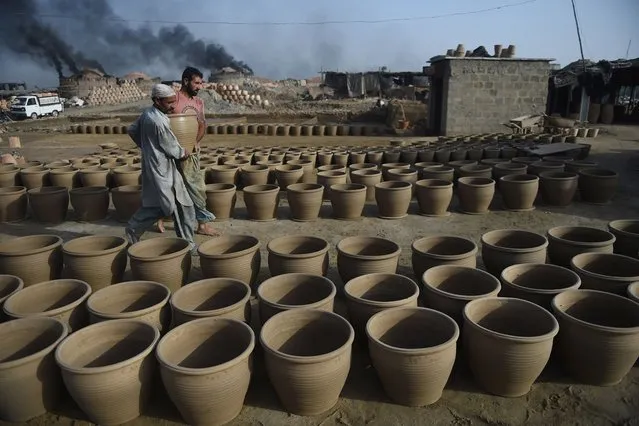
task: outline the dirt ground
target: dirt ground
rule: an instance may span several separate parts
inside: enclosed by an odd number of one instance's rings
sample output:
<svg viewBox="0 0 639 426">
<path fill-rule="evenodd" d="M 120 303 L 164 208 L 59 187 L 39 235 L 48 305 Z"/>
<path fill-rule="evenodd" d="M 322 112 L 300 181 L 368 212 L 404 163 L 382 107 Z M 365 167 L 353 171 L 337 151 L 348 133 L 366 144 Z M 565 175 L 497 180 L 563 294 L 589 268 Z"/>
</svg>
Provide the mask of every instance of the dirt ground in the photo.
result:
<svg viewBox="0 0 639 426">
<path fill-rule="evenodd" d="M 489 395 L 476 385 L 461 355 L 440 401 L 428 407 L 410 408 L 394 404 L 386 397 L 364 349 L 354 345 L 352 368 L 338 404 L 328 412 L 318 417 L 301 417 L 286 413 L 278 401 L 265 373 L 260 349 L 256 349 L 254 375 L 242 412 L 231 424 L 236 425 L 408 425 L 432 424 L 453 425 L 613 425 L 639 425 L 639 365 L 618 385 L 606 388 L 580 385 L 565 375 L 553 359 L 528 395 L 518 398 L 505 398 Z M 259 280 L 268 276 L 265 245 L 269 240 L 283 235 L 302 234 L 321 236 L 332 244 L 329 278 L 341 285 L 336 269 L 335 244 L 345 236 L 364 235 L 385 237 L 399 243 L 402 249 L 399 273 L 413 277 L 410 262 L 410 243 L 420 237 L 435 234 L 454 234 L 470 238 L 479 244 L 480 236 L 486 231 L 503 228 L 518 228 L 543 233 L 552 226 L 580 224 L 604 229 L 609 220 L 639 217 L 639 197 L 637 183 L 639 176 L 639 127 L 608 127 L 598 139 L 587 140 L 594 145 L 589 158 L 621 173 L 620 188 L 613 202 L 605 206 L 594 206 L 576 202 L 565 208 L 550 208 L 539 206 L 534 211 L 517 213 L 503 211 L 497 195 L 490 213 L 484 216 L 458 214 L 454 200 L 452 216 L 444 218 L 427 218 L 416 214 L 417 206 L 413 203 L 408 217 L 397 221 L 377 219 L 375 204 L 367 205 L 363 220 L 342 222 L 330 218 L 330 204 L 324 204 L 320 220 L 310 223 L 299 223 L 288 220 L 288 206 L 283 195 L 279 210 L 279 220 L 268 224 L 247 221 L 245 205 L 239 199 L 235 219 L 215 225 L 227 234 L 252 234 L 262 242 L 262 269 Z M 79 156 L 97 151 L 97 143 L 114 142 L 124 146 L 130 144 L 125 136 L 109 135 L 30 134 L 22 135 L 25 156 L 29 159 L 46 161 Z M 58 226 L 46 227 L 29 220 L 20 224 L 0 224 L 0 241 L 35 233 L 55 233 L 66 240 L 86 234 L 124 235 L 122 224 L 109 219 L 98 223 L 82 224 L 70 220 Z M 216 146 L 299 145 L 375 145 L 388 143 L 385 138 L 317 137 L 207 136 L 203 144 Z M 133 421 L 129 425 L 148 426 L 181 424 L 180 417 L 157 381 L 157 394 L 145 415 Z M 59 410 L 28 422 L 34 425 L 88 425 L 88 421 L 68 397 L 65 403 Z M 196 257 L 190 281 L 201 279 L 199 263 Z M 157 233 L 148 233 L 145 238 L 158 237 Z"/>
</svg>

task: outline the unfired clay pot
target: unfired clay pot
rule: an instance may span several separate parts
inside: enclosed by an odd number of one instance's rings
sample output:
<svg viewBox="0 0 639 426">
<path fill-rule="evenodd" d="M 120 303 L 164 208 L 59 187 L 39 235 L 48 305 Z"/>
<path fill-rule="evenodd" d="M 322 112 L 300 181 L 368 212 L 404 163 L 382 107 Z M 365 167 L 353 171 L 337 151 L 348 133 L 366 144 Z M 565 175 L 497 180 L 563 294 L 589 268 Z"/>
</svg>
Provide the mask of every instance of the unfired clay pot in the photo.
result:
<svg viewBox="0 0 639 426">
<path fill-rule="evenodd" d="M 540 190 L 543 202 L 548 205 L 557 206 L 566 206 L 572 203 L 578 188 L 578 174 L 570 172 L 563 172 L 548 171 L 539 173 L 540 181 Z"/>
<path fill-rule="evenodd" d="M 239 173 L 240 181 L 243 186 L 259 185 L 268 184 L 269 171 L 269 167 L 266 165 L 248 165 L 240 168 Z"/>
<path fill-rule="evenodd" d="M 356 170 L 352 171 L 350 177 L 352 183 L 365 185 L 367 189 L 366 196 L 366 201 L 375 201 L 375 185 L 381 182 L 382 177 L 381 172 L 375 169 L 363 169 L 361 170 Z"/>
<path fill-rule="evenodd" d="M 502 196 L 502 200 L 505 208 L 512 211 L 529 211 L 534 209 L 534 204 L 539 188 L 539 179 L 536 175 L 518 174 L 512 174 L 501 177 L 499 184 L 499 188 Z"/>
<path fill-rule="evenodd" d="M 559 331 L 557 320 L 546 310 L 533 303 L 521 299 L 488 297 L 469 302 L 464 309 L 463 343 L 466 351 L 472 373 L 479 385 L 492 394 L 507 397 L 518 397 L 527 394 L 549 360 L 553 344 L 553 339 Z"/>
<path fill-rule="evenodd" d="M 582 201 L 594 204 L 605 204 L 609 203 L 617 191 L 619 176 L 616 172 L 609 170 L 594 168 L 586 168 L 579 171 L 579 190 Z"/>
<path fill-rule="evenodd" d="M 549 171 L 552 172 L 563 172 L 565 167 L 563 163 L 557 162 L 545 161 L 542 160 L 531 163 L 528 168 L 528 173 L 535 175 L 540 175 L 540 173 Z"/>
<path fill-rule="evenodd" d="M 24 282 L 19 277 L 11 275 L 0 275 L 0 323 L 6 319 L 2 310 L 5 300 L 12 295 L 18 291 L 24 288 Z"/>
<path fill-rule="evenodd" d="M 525 263 L 545 263 L 546 259 L 548 243 L 547 239 L 543 236 L 532 232 L 521 230 L 511 230 L 506 229 L 490 231 L 482 235 L 481 239 L 482 247 L 482 259 L 487 271 L 498 277 L 506 267 L 516 264 Z"/>
<path fill-rule="evenodd" d="M 301 183 L 303 178 L 304 172 L 303 167 L 299 165 L 291 165 L 287 164 L 278 166 L 275 169 L 276 178 L 280 188 L 280 190 L 285 191 L 288 186 L 292 184 Z"/>
<path fill-rule="evenodd" d="M 249 219 L 255 221 L 274 221 L 277 217 L 277 211 L 279 203 L 279 193 L 281 189 L 276 185 L 266 184 L 268 185 L 256 185 L 245 187 L 243 191 L 244 195 L 244 201 L 246 206 Z"/>
<path fill-rule="evenodd" d="M 307 183 L 300 183 L 287 186 L 287 197 L 291 215 L 291 220 L 302 222 L 316 220 L 319 216 L 321 208 L 324 190 L 323 186 L 319 184 Z"/>
<path fill-rule="evenodd" d="M 331 409 L 337 402 L 350 370 L 352 346 L 354 335 L 353 329 L 345 319 L 334 313 L 313 309 L 293 309 L 279 313 L 268 320 L 261 329 L 260 342 L 263 348 L 267 374 L 280 400 L 287 411 L 294 414 L 308 416 L 321 414 Z"/>
<path fill-rule="evenodd" d="M 447 211 L 452 199 L 453 193 L 453 185 L 451 181 L 435 179 L 424 179 L 416 182 L 415 187 L 415 191 L 419 206 L 420 214 L 427 216 L 431 216 L 438 217 L 450 215 L 451 214 Z"/>
<path fill-rule="evenodd" d="M 500 295 L 506 297 L 513 297 L 530 301 L 539 305 L 544 308 L 549 310 L 553 297 L 564 291 L 580 288 L 581 280 L 577 274 L 569 269 L 555 265 L 545 264 L 520 264 L 513 265 L 503 270 L 500 277 L 502 288 Z"/>
<path fill-rule="evenodd" d="M 459 177 L 472 177 L 488 179 L 492 179 L 492 166 L 484 164 L 478 164 L 476 165 L 466 165 L 459 168 Z"/>
<path fill-rule="evenodd" d="M 19 173 L 20 179 L 23 185 L 27 190 L 49 185 L 48 175 L 50 170 L 48 168 L 41 166 L 36 166 L 32 167 L 23 168 Z"/>
<path fill-rule="evenodd" d="M 571 260 L 570 267 L 579 275 L 582 281 L 582 288 L 607 292 L 621 295 L 625 295 L 629 284 L 639 280 L 639 260 L 637 259 L 615 254 L 605 253 L 584 253 L 574 256 Z"/>
<path fill-rule="evenodd" d="M 377 237 L 364 237 L 356 236 L 342 239 L 337 245 L 337 263 L 339 274 L 343 282 L 345 283 L 356 277 L 372 273 L 380 273 L 395 274 L 397 269 L 399 256 L 401 252 L 399 245 L 389 240 Z"/>
<path fill-rule="evenodd" d="M 408 163 L 392 162 L 386 162 L 381 165 L 381 169 L 384 182 L 385 181 L 391 180 L 390 176 L 388 173 L 389 170 L 394 169 L 410 169 L 410 164 Z"/>
<path fill-rule="evenodd" d="M 130 219 L 142 205 L 142 186 L 121 186 L 111 189 L 111 197 L 115 210 L 115 217 L 120 222 L 128 222 Z"/>
<path fill-rule="evenodd" d="M 220 165 L 218 166 L 212 166 L 207 170 L 206 175 L 206 183 L 217 183 L 237 185 L 238 184 L 239 168 L 234 165 Z"/>
<path fill-rule="evenodd" d="M 561 226 L 548 229 L 547 236 L 549 242 L 548 251 L 548 257 L 550 262 L 557 265 L 569 268 L 572 258 L 577 255 L 583 253 L 612 253 L 615 240 L 614 235 L 609 232 L 595 228 L 576 226 Z"/>
<path fill-rule="evenodd" d="M 70 191 L 70 200 L 77 220 L 81 222 L 89 222 L 101 220 L 107 217 L 109 205 L 109 191 L 107 187 L 103 186 L 94 186 L 90 187 L 75 188 Z"/>
<path fill-rule="evenodd" d="M 246 235 L 224 235 L 224 236 L 207 240 L 199 246 L 198 251 L 200 258 L 202 273 L 205 278 L 231 278 L 239 280 L 250 285 L 254 284 L 260 269 L 261 259 L 259 249 L 261 244 L 255 237 Z"/>
<path fill-rule="evenodd" d="M 490 178 L 480 177 L 461 177 L 458 181 L 458 190 L 457 194 L 459 198 L 461 212 L 469 214 L 483 214 L 487 213 L 495 192 L 495 181 Z"/>
<path fill-rule="evenodd" d="M 505 176 L 512 175 L 527 175 L 527 165 L 509 162 L 510 163 L 500 163 L 493 166 L 492 173 L 492 178 L 496 181 L 498 186 L 502 185 L 500 179 Z"/>
<path fill-rule="evenodd" d="M 352 184 L 335 184 L 330 186 L 330 198 L 332 206 L 334 218 L 342 220 L 355 220 L 361 217 L 366 201 L 367 187 L 362 184 L 350 183 Z"/>
<path fill-rule="evenodd" d="M 272 276 L 290 273 L 304 273 L 325 276 L 327 272 L 329 263 L 329 258 L 328 254 L 329 244 L 326 240 L 318 237 L 308 236 L 297 236 L 286 236 L 273 239 L 267 245 L 269 270 Z"/>
<path fill-rule="evenodd" d="M 26 219 L 28 202 L 27 189 L 21 186 L 15 187 L 4 187 L 0 188 L 0 222 L 16 222 Z"/>
<path fill-rule="evenodd" d="M 117 167 L 112 170 L 112 179 L 114 187 L 125 186 L 135 186 L 141 184 L 141 170 L 135 167 L 129 166 L 125 166 Z"/>
<path fill-rule="evenodd" d="M 476 259 L 478 250 L 477 245 L 472 241 L 468 239 L 456 236 L 437 235 L 417 239 L 411 244 L 412 254 L 412 266 L 415 276 L 419 279 L 425 271 L 435 266 L 444 265 L 454 265 L 475 268 L 477 263 Z"/>
<path fill-rule="evenodd" d="M 235 185 L 228 183 L 220 183 L 216 184 L 210 184 L 206 185 L 206 206 L 207 210 L 214 214 L 217 221 L 228 220 L 233 217 L 237 198 Z"/>
<path fill-rule="evenodd" d="M 330 200 L 330 189 L 332 185 L 339 184 L 347 184 L 347 175 L 345 171 L 341 170 L 329 170 L 325 171 L 319 171 L 317 175 L 317 183 L 324 187 L 323 200 Z"/>
<path fill-rule="evenodd" d="M 180 238 L 162 237 L 137 242 L 128 248 L 128 255 L 133 279 L 137 281 L 154 281 L 165 285 L 174 292 L 187 282 L 191 267 L 191 246 L 188 241 Z"/>
<path fill-rule="evenodd" d="M 10 164 L 2 164 L 0 167 L 0 188 L 13 187 L 18 186 L 18 174 L 20 170 L 17 166 Z"/>
<path fill-rule="evenodd" d="M 168 114 L 171 129 L 181 146 L 186 150 L 192 152 L 197 141 L 198 127 L 197 114 Z"/>
<path fill-rule="evenodd" d="M 85 281 L 96 291 L 102 288 L 122 281 L 127 264 L 127 256 L 126 251 L 128 243 L 124 238 L 120 237 L 92 235 L 71 240 L 62 245 L 62 249 L 65 268 L 64 273 L 65 277 Z"/>
<path fill-rule="evenodd" d="M 429 180 L 431 179 L 444 180 L 453 182 L 454 178 L 454 168 L 449 166 L 441 165 L 435 166 L 430 166 L 422 168 L 420 174 L 420 178 Z"/>
<path fill-rule="evenodd" d="M 614 245 L 614 253 L 637 258 L 639 255 L 639 220 L 616 220 L 608 223 L 608 229 L 616 238 Z"/>
<path fill-rule="evenodd" d="M 379 217 L 385 219 L 399 219 L 406 216 L 409 208 L 412 196 L 412 185 L 410 182 L 398 181 L 386 181 L 375 185 L 375 195 L 379 213 Z"/>
<path fill-rule="evenodd" d="M 39 222 L 56 224 L 64 221 L 67 214 L 69 202 L 69 194 L 67 188 L 63 187 L 42 187 L 29 190 L 28 193 L 29 202 L 34 219 Z"/>
<path fill-rule="evenodd" d="M 80 179 L 80 181 L 83 187 L 109 187 L 109 178 L 110 170 L 100 167 L 91 167 L 89 168 L 82 169 L 78 172 Z"/>
<path fill-rule="evenodd" d="M 63 241 L 60 237 L 53 235 L 33 235 L 25 237 L 15 238 L 0 244 L 0 273 L 17 276 L 23 280 L 25 286 L 60 278 L 63 266 L 61 245 Z"/>
</svg>

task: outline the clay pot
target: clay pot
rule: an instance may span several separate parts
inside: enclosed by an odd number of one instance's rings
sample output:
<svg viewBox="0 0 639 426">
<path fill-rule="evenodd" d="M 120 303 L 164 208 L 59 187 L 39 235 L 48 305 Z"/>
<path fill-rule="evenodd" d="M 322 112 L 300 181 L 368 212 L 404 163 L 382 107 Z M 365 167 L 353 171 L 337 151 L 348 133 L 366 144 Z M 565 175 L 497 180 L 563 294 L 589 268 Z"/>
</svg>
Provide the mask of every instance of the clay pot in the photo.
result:
<svg viewBox="0 0 639 426">
<path fill-rule="evenodd" d="M 449 166 L 440 165 L 438 166 L 430 166 L 422 168 L 420 173 L 420 177 L 425 180 L 435 179 L 438 180 L 444 180 L 448 181 L 453 182 L 455 172 L 454 168 Z"/>
<path fill-rule="evenodd" d="M 389 181 L 402 181 L 409 182 L 414 185 L 418 179 L 418 175 L 416 170 L 410 169 L 390 169 L 386 171 Z"/>
<path fill-rule="evenodd" d="M 0 167 L 0 188 L 13 187 L 18 186 L 18 174 L 20 170 L 17 166 L 9 164 L 2 164 Z"/>
<path fill-rule="evenodd" d="M 520 264 L 510 266 L 502 271 L 500 278 L 502 285 L 501 296 L 518 298 L 530 301 L 546 309 L 550 310 L 552 299 L 558 294 L 564 291 L 578 289 L 581 284 L 581 280 L 577 274 L 570 270 L 559 266 L 547 264 Z"/>
<path fill-rule="evenodd" d="M 260 246 L 259 242 L 255 237 L 246 235 L 226 235 L 221 237 L 210 239 L 201 244 L 198 249 L 202 273 L 205 278 L 230 278 L 239 280 L 250 285 L 254 284 L 260 269 L 261 259 L 259 250 Z"/>
<path fill-rule="evenodd" d="M 412 185 L 410 182 L 396 181 L 386 181 L 375 185 L 375 195 L 378 208 L 378 214 L 380 218 L 387 219 L 397 219 L 406 217 L 412 196 Z"/>
<path fill-rule="evenodd" d="M 386 181 L 391 180 L 390 175 L 389 177 L 388 171 L 394 169 L 410 169 L 410 164 L 406 163 L 392 162 L 388 162 L 390 163 L 384 163 L 381 165 L 381 169 L 383 180 Z"/>
<path fill-rule="evenodd" d="M 75 188 L 70 191 L 70 199 L 77 221 L 84 222 L 90 222 L 102 220 L 107 217 L 109 204 L 109 191 L 107 187 L 101 186 L 88 187 Z"/>
<path fill-rule="evenodd" d="M 298 221 L 310 221 L 315 220 L 319 217 L 324 189 L 323 185 L 308 183 L 291 184 L 287 188 L 287 197 L 291 215 L 291 220 Z"/>
<path fill-rule="evenodd" d="M 472 241 L 463 237 L 441 235 L 425 237 L 414 241 L 411 246 L 412 252 L 412 267 L 415 275 L 419 280 L 425 271 L 435 266 L 444 265 L 454 265 L 475 268 L 478 249 L 476 244 Z"/>
<path fill-rule="evenodd" d="M 3 309 L 6 316 L 12 319 L 31 317 L 51 317 L 59 320 L 67 326 L 70 332 L 76 331 L 88 324 L 88 316 L 85 306 L 85 302 L 92 292 L 91 287 L 83 281 L 70 279 L 59 279 L 61 280 L 46 281 L 26 287 L 6 299 Z"/>
<path fill-rule="evenodd" d="M 557 206 L 566 206 L 571 203 L 577 191 L 578 185 L 578 177 L 576 173 L 568 172 L 543 172 L 539 174 L 540 178 L 540 187 L 543 202 L 548 205 Z"/>
<path fill-rule="evenodd" d="M 420 214 L 427 216 L 446 216 L 450 214 L 447 210 L 451 202 L 453 194 L 453 185 L 451 181 L 434 179 L 425 179 L 415 182 L 415 191 L 419 206 Z"/>
<path fill-rule="evenodd" d="M 263 348 L 267 374 L 280 400 L 287 411 L 294 414 L 308 416 L 320 414 L 329 410 L 337 403 L 341 391 L 346 381 L 350 368 L 352 345 L 354 338 L 354 331 L 348 322 L 338 314 L 314 309 L 293 309 L 279 313 L 268 320 L 261 329 L 260 342 Z"/>
<path fill-rule="evenodd" d="M 158 344 L 156 352 L 163 383 L 171 400 L 175 405 L 186 423 L 192 425 L 220 425 L 228 423 L 236 417 L 242 409 L 251 378 L 252 364 L 252 354 L 255 344 L 255 336 L 250 327 L 242 322 L 224 318 L 208 318 L 190 322 L 175 329 L 162 338 Z"/>
<path fill-rule="evenodd" d="M 515 163 L 507 162 L 509 163 L 499 163 L 493 166 L 492 173 L 492 178 L 496 181 L 498 185 L 501 185 L 500 177 L 511 175 L 527 175 L 527 165 Z"/>
<path fill-rule="evenodd" d="M 329 171 L 322 171 L 318 172 L 317 177 L 317 183 L 324 187 L 323 200 L 330 200 L 330 189 L 332 185 L 341 184 L 346 184 L 347 180 L 347 175 L 344 171 L 333 170 Z"/>
<path fill-rule="evenodd" d="M 327 241 L 318 237 L 306 236 L 285 236 L 271 240 L 267 245 L 269 270 L 272 276 L 291 273 L 304 273 L 325 276 L 328 268 L 329 260 L 328 253 L 329 245 Z"/>
<path fill-rule="evenodd" d="M 469 165 L 463 166 L 459 168 L 459 177 L 472 177 L 488 179 L 492 179 L 492 167 L 488 165 L 479 164 L 475 165 Z"/>
<path fill-rule="evenodd" d="M 80 179 L 81 185 L 84 187 L 109 187 L 109 175 L 110 171 L 99 167 L 90 168 L 82 169 L 78 172 Z"/>
<path fill-rule="evenodd" d="M 426 270 L 420 277 L 423 284 L 423 296 L 427 306 L 449 315 L 456 321 L 461 324 L 463 319 L 462 312 L 467 303 L 478 298 L 495 297 L 502 290 L 498 279 L 484 271 L 472 267 L 453 265 L 447 265 L 435 266 Z"/>
<path fill-rule="evenodd" d="M 367 188 L 364 184 L 351 184 L 333 184 L 330 188 L 330 196 L 333 212 L 333 218 L 343 220 L 354 220 L 361 217 L 366 201 Z"/>
<path fill-rule="evenodd" d="M 34 235 L 25 237 L 14 238 L 0 244 L 0 273 L 16 276 L 23 280 L 26 287 L 31 285 L 60 278 L 63 263 L 61 246 L 63 241 L 60 237 L 53 235 Z"/>
<path fill-rule="evenodd" d="M 470 367 L 475 379 L 484 389 L 493 394 L 506 397 L 518 397 L 528 393 L 548 362 L 552 350 L 553 340 L 559 330 L 557 320 L 546 310 L 533 303 L 520 299 L 491 297 L 478 299 L 470 302 L 464 308 L 463 342 L 467 352 Z"/>
<path fill-rule="evenodd" d="M 349 155 L 347 152 L 334 152 L 333 155 L 332 159 L 332 163 L 338 165 L 346 167 L 348 163 L 348 159 Z"/>
<path fill-rule="evenodd" d="M 268 183 L 269 171 L 269 167 L 266 165 L 249 165 L 239 168 L 239 177 L 241 182 L 243 186 L 259 185 Z"/>
<path fill-rule="evenodd" d="M 27 189 L 21 186 L 15 187 L 4 187 L 0 188 L 0 222 L 16 222 L 26 219 L 28 202 Z"/>
<path fill-rule="evenodd" d="M 338 165 L 333 164 L 329 165 L 326 165 L 318 167 L 318 172 L 329 171 L 335 171 L 344 172 L 344 174 L 347 170 L 345 166 L 341 165 Z"/>
<path fill-rule="evenodd" d="M 401 151 L 397 150 L 389 150 L 384 152 L 383 157 L 383 162 L 386 163 L 398 163 L 401 155 Z M 394 168 L 396 167 L 391 167 Z"/>
<path fill-rule="evenodd" d="M 397 269 L 399 256 L 401 251 L 400 246 L 389 240 L 376 237 L 369 237 L 358 236 L 343 238 L 337 245 L 338 254 L 337 258 L 338 272 L 343 282 L 345 283 L 358 276 L 374 273 L 378 273 L 395 274 Z"/>
<path fill-rule="evenodd" d="M 377 170 L 377 164 L 371 163 L 365 163 L 361 162 L 363 163 L 359 163 L 351 164 L 348 168 L 349 176 L 352 182 L 352 173 L 359 170 Z"/>
<path fill-rule="evenodd" d="M 239 169 L 236 165 L 220 165 L 218 166 L 212 166 L 207 169 L 205 181 L 208 183 L 217 183 L 237 185 L 238 181 Z"/>
<path fill-rule="evenodd" d="M 120 222 L 128 222 L 130 219 L 142 205 L 142 186 L 120 186 L 115 188 L 111 189 L 111 197 L 115 210 L 115 217 Z"/>
<path fill-rule="evenodd" d="M 279 193 L 281 189 L 276 185 L 266 184 L 268 185 L 256 185 L 245 187 L 243 191 L 244 195 L 244 200 L 247 210 L 249 220 L 258 221 L 272 221 L 277 219 L 277 211 L 279 203 Z"/>
<path fill-rule="evenodd" d="M 73 239 L 63 244 L 62 248 L 65 267 L 64 273 L 65 277 L 85 281 L 96 291 L 109 285 L 121 282 L 127 265 L 127 256 L 126 251 L 128 243 L 124 238 L 120 237 L 92 235 Z"/>
<path fill-rule="evenodd" d="M 366 201 L 375 201 L 375 185 L 381 182 L 382 176 L 381 172 L 377 170 L 371 169 L 364 169 L 360 170 L 355 170 L 351 171 L 350 177 L 352 183 L 357 184 L 361 184 L 366 186 Z"/>
<path fill-rule="evenodd" d="M 334 284 L 327 278 L 310 273 L 288 273 L 265 280 L 257 289 L 257 295 L 259 302 L 260 321 L 262 325 L 273 316 L 282 311 L 303 308 L 333 311 L 336 288 Z"/>
<path fill-rule="evenodd" d="M 21 181 L 23 185 L 27 190 L 41 187 L 49 185 L 49 181 L 48 177 L 49 173 L 49 169 L 42 166 L 36 166 L 34 167 L 28 167 L 20 170 L 19 176 Z"/>
<path fill-rule="evenodd" d="M 186 150 L 192 152 L 196 144 L 199 125 L 198 124 L 197 115 L 193 114 L 169 114 L 169 123 L 172 131 L 177 139 L 179 144 Z"/>
<path fill-rule="evenodd" d="M 616 238 L 614 245 L 614 253 L 617 254 L 633 257 L 639 257 L 639 220 L 616 220 L 608 223 L 608 229 Z"/>
<path fill-rule="evenodd" d="M 331 164 L 333 153 L 329 151 L 324 151 L 322 152 L 318 152 L 317 157 L 317 162 L 319 166 L 326 166 Z"/>
<path fill-rule="evenodd" d="M 251 315 L 251 308 L 250 304 L 251 288 L 245 283 L 236 279 L 224 278 L 210 278 L 191 283 L 175 292 L 171 298 L 170 304 L 173 315 L 172 329 L 187 322 L 203 318 L 216 317 L 232 319 L 250 323 Z"/>
<path fill-rule="evenodd" d="M 451 150 L 447 149 L 439 149 L 435 151 L 434 157 L 435 161 L 442 163 L 446 163 L 450 160 Z"/>
<path fill-rule="evenodd" d="M 368 151 L 366 154 L 366 160 L 364 160 L 368 163 L 372 163 L 378 166 L 381 165 L 383 158 L 384 154 L 383 151 Z"/>
<path fill-rule="evenodd" d="M 235 185 L 228 183 L 219 183 L 215 184 L 210 184 L 206 185 L 206 206 L 207 210 L 214 214 L 217 221 L 228 220 L 233 217 L 237 198 Z"/>
<path fill-rule="evenodd" d="M 49 180 L 51 185 L 57 187 L 65 187 L 69 190 L 75 187 L 79 186 L 79 180 L 77 174 L 78 169 L 70 166 L 62 168 L 56 169 L 52 169 L 49 174 Z"/>
<path fill-rule="evenodd" d="M 499 186 L 504 206 L 507 210 L 516 211 L 529 211 L 534 209 L 534 202 L 537 196 L 539 188 L 539 179 L 536 175 L 518 174 L 514 174 L 501 177 Z"/>
<path fill-rule="evenodd" d="M 141 170 L 137 168 L 130 166 L 120 166 L 122 167 L 117 167 L 112 170 L 113 181 L 114 187 L 125 186 L 136 186 L 141 184 Z"/>
<path fill-rule="evenodd" d="M 162 237 L 138 242 L 130 246 L 127 251 L 128 253 L 133 280 L 158 282 L 165 285 L 172 291 L 176 291 L 188 281 L 191 265 L 191 244 L 186 240 L 180 238 Z"/>
<path fill-rule="evenodd" d="M 350 279 L 344 286 L 344 292 L 350 321 L 354 328 L 357 337 L 362 339 L 365 335 L 366 322 L 376 313 L 388 309 L 398 307 L 417 307 L 419 288 L 414 281 L 404 276 L 390 273 L 371 273 Z"/>
<path fill-rule="evenodd" d="M 55 224 L 64 222 L 67 214 L 69 202 L 69 194 L 67 188 L 63 187 L 42 187 L 28 190 L 29 203 L 35 220 L 44 223 L 51 223 Z"/>
<path fill-rule="evenodd" d="M 307 183 L 312 181 L 314 173 L 314 168 L 315 162 L 308 160 L 296 159 L 298 160 L 292 160 L 287 162 L 287 164 L 292 165 L 298 165 L 302 167 L 303 173 L 302 178 L 302 182 Z"/>
<path fill-rule="evenodd" d="M 557 265 L 569 268 L 571 259 L 575 256 L 582 253 L 612 253 L 615 240 L 615 236 L 608 232 L 594 228 L 574 226 L 562 226 L 551 228 L 547 233 L 547 237 L 549 242 L 548 251 L 548 257 L 550 262 Z"/>
<path fill-rule="evenodd" d="M 481 239 L 482 247 L 482 259 L 487 271 L 494 275 L 499 276 L 506 267 L 516 264 L 527 263 L 545 263 L 547 251 L 548 243 L 547 239 L 543 236 L 529 231 L 504 229 L 490 231 L 482 235 Z"/>
<path fill-rule="evenodd" d="M 0 275 L 0 323 L 5 320 L 2 310 L 5 300 L 12 295 L 23 288 L 24 288 L 24 282 L 19 277 L 11 275 Z"/>
<path fill-rule="evenodd" d="M 24 423 L 56 408 L 65 393 L 59 369 L 55 364 L 53 352 L 58 345 L 68 334 L 68 329 L 62 322 L 53 318 L 31 317 L 0 324 L 0 337 L 2 344 L 0 351 L 0 419 L 7 422 Z"/>
<path fill-rule="evenodd" d="M 461 177 L 458 181 L 458 195 L 460 203 L 460 208 L 463 213 L 470 214 L 483 214 L 487 213 L 495 192 L 495 181 L 489 178 L 481 177 Z"/>
<path fill-rule="evenodd" d="M 275 173 L 277 181 L 281 190 L 285 191 L 289 184 L 301 183 L 304 173 L 303 167 L 299 165 L 292 165 L 287 164 L 275 167 Z"/>
<path fill-rule="evenodd" d="M 606 204 L 610 202 L 617 190 L 619 176 L 615 171 L 593 168 L 588 168 L 579 171 L 579 188 L 581 200 L 588 203 L 597 204 Z"/>
<path fill-rule="evenodd" d="M 113 425 L 125 423 L 139 417 L 146 407 L 153 390 L 153 381 L 156 364 L 152 352 L 160 336 L 158 329 L 143 321 L 122 319 L 117 321 L 107 321 L 91 325 L 72 334 L 59 345 L 55 353 L 55 359 L 61 370 L 64 382 L 69 393 L 78 406 L 92 422 L 102 425 Z"/>
<path fill-rule="evenodd" d="M 565 164 L 565 172 L 578 173 L 582 170 L 589 168 L 597 168 L 598 163 L 591 161 L 587 161 L 582 160 L 578 161 L 572 161 Z"/>
<path fill-rule="evenodd" d="M 382 311 L 374 315 L 366 325 L 370 358 L 386 393 L 396 403 L 408 406 L 423 406 L 432 404 L 440 399 L 444 388 L 450 376 L 456 357 L 456 345 L 459 335 L 459 327 L 449 316 L 433 310 L 415 307 L 402 307 Z"/>
<path fill-rule="evenodd" d="M 563 172 L 565 167 L 563 163 L 554 162 L 550 161 L 537 161 L 530 164 L 528 168 L 528 174 L 538 175 L 543 172 Z"/>
<path fill-rule="evenodd" d="M 639 303 L 639 282 L 636 282 L 629 285 L 627 290 L 627 294 L 629 298 Z M 0 298 L 0 306 L 2 302 Z"/>
<path fill-rule="evenodd" d="M 625 296 L 628 285 L 639 280 L 639 260 L 621 255 L 605 253 L 582 253 L 573 257 L 570 264 L 572 270 L 576 272 L 580 277 L 582 281 L 582 288 L 595 290 L 617 294 Z"/>
<path fill-rule="evenodd" d="M 561 327 L 557 344 L 563 367 L 572 377 L 582 383 L 598 386 L 611 386 L 621 382 L 634 365 L 639 355 L 639 304 L 623 297 L 603 292 L 590 290 L 570 290 L 557 295 L 552 302 L 552 307 Z"/>
</svg>

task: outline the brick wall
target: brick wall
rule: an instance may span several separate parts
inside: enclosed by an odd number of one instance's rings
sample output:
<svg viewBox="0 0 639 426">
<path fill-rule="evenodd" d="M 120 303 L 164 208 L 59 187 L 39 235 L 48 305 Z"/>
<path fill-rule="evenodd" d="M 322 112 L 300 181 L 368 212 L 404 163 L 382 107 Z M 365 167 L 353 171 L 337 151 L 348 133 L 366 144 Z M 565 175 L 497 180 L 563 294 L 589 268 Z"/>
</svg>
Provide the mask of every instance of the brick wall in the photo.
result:
<svg viewBox="0 0 639 426">
<path fill-rule="evenodd" d="M 435 63 L 435 71 L 443 80 L 443 84 L 441 133 L 446 135 L 500 132 L 507 130 L 502 124 L 517 116 L 545 112 L 548 90 L 549 60 L 518 59 L 492 59 L 470 58 L 452 59 L 448 58 Z"/>
</svg>

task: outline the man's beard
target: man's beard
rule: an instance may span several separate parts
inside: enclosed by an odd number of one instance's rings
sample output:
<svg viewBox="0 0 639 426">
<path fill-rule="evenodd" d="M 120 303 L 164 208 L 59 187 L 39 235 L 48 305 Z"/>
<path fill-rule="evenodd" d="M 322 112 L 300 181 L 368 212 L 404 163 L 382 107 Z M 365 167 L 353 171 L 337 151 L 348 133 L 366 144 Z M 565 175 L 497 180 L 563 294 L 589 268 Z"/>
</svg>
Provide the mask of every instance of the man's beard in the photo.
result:
<svg viewBox="0 0 639 426">
<path fill-rule="evenodd" d="M 186 90 L 189 95 L 189 96 L 194 97 L 199 93 L 199 90 L 197 89 L 191 89 L 187 84 L 186 89 Z"/>
</svg>

